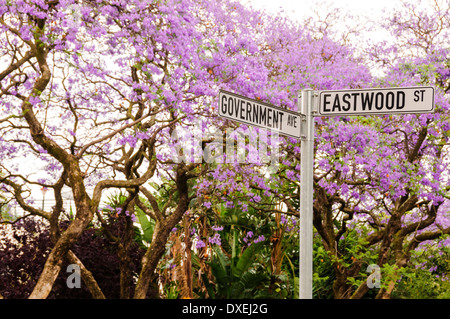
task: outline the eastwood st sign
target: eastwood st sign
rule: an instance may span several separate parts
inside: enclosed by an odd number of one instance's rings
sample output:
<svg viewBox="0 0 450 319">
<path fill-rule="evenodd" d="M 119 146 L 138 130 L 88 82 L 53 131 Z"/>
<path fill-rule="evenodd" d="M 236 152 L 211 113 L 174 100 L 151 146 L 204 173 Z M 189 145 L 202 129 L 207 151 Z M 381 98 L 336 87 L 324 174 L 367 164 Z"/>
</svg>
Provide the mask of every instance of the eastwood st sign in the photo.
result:
<svg viewBox="0 0 450 319">
<path fill-rule="evenodd" d="M 368 89 L 319 91 L 319 105 L 318 112 L 320 116 L 366 115 L 404 113 L 428 113 L 434 111 L 434 87 L 398 87 L 396 88 Z"/>
</svg>

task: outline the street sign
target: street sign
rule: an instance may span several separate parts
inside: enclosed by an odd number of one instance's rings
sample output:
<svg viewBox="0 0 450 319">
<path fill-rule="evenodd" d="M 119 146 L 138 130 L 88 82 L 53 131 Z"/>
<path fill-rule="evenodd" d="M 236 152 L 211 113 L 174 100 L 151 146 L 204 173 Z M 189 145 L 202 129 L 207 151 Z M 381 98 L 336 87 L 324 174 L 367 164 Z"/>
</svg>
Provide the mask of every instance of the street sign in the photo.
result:
<svg viewBox="0 0 450 319">
<path fill-rule="evenodd" d="M 275 131 L 281 134 L 297 138 L 300 138 L 301 114 L 282 108 L 278 107 L 256 100 L 225 91 L 220 90 L 219 95 L 219 114 L 221 117 L 251 125 L 256 126 Z"/>
<path fill-rule="evenodd" d="M 387 114 L 408 113 L 429 113 L 434 111 L 434 87 L 401 87 L 387 88 L 365 89 L 319 91 L 319 108 L 318 112 L 320 116 L 336 116 L 359 115 Z"/>
<path fill-rule="evenodd" d="M 221 90 L 219 94 L 219 115 L 225 118 L 278 131 L 282 134 L 301 138 L 300 216 L 299 261 L 299 298 L 304 299 L 312 299 L 313 271 L 313 199 L 314 153 L 314 116 L 364 115 L 411 113 L 429 113 L 434 111 L 434 87 L 403 87 L 396 88 L 341 90 L 316 92 L 309 89 L 302 90 L 301 95 L 300 114 L 251 99 Z M 319 101 L 315 103 L 318 96 Z"/>
</svg>

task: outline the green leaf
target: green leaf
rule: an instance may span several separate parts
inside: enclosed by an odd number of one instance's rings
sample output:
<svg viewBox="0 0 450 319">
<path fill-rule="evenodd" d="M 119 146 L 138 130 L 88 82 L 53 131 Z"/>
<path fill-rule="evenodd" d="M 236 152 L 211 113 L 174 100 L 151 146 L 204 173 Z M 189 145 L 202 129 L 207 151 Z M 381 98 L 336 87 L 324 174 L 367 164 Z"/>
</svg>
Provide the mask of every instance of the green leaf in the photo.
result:
<svg viewBox="0 0 450 319">
<path fill-rule="evenodd" d="M 233 275 L 238 278 L 241 278 L 244 272 L 248 270 L 248 269 L 252 264 L 256 256 L 256 253 L 263 247 L 261 243 L 257 243 L 252 245 L 245 250 L 239 259 L 235 268 L 234 271 Z"/>
<path fill-rule="evenodd" d="M 210 283 L 206 274 L 202 274 L 201 276 L 204 284 L 206 288 L 210 298 L 215 299 L 215 295 L 213 287 Z"/>
<path fill-rule="evenodd" d="M 294 293 L 295 299 L 298 299 L 299 297 L 299 277 L 294 277 Z"/>
<path fill-rule="evenodd" d="M 232 226 L 232 261 L 236 256 L 236 248 L 238 244 L 238 237 L 236 233 L 236 231 Z"/>
<path fill-rule="evenodd" d="M 230 292 L 233 299 L 242 299 L 245 291 L 245 287 L 243 283 L 240 281 L 235 281 L 237 282 L 233 282 L 231 286 Z"/>
<path fill-rule="evenodd" d="M 246 289 L 251 289 L 255 288 L 262 282 L 268 278 L 268 274 L 260 270 L 258 271 L 251 270 L 246 272 L 242 275 L 240 282 L 242 282 L 244 285 Z"/>
<path fill-rule="evenodd" d="M 136 209 L 138 219 L 143 231 L 143 238 L 147 243 L 151 243 L 154 230 L 155 222 L 144 213 L 141 209 L 137 208 Z"/>
<path fill-rule="evenodd" d="M 214 249 L 218 260 L 220 265 L 221 265 L 222 269 L 226 270 L 230 263 L 230 261 L 228 257 L 224 254 L 218 246 L 215 246 Z"/>
<path fill-rule="evenodd" d="M 211 271 L 214 277 L 215 277 L 217 292 L 220 295 L 227 295 L 226 290 L 227 292 L 227 288 L 230 283 L 229 277 L 227 275 L 226 269 L 222 268 L 221 264 L 214 262 L 209 263 L 209 264 L 211 268 Z M 208 280 L 207 277 L 206 280 Z M 205 283 L 205 278 L 204 281 Z"/>
</svg>

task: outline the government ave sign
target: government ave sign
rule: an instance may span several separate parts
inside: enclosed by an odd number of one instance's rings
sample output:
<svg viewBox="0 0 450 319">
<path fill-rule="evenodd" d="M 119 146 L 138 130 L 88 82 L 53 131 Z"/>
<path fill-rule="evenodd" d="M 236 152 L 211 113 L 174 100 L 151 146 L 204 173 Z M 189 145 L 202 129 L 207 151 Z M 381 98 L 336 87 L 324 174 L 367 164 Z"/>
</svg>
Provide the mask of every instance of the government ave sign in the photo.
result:
<svg viewBox="0 0 450 319">
<path fill-rule="evenodd" d="M 434 111 L 434 87 L 400 87 L 398 88 L 366 89 L 326 91 L 319 92 L 319 102 L 318 115 L 323 116 L 367 115 L 378 114 L 409 113 L 428 113 Z"/>
<path fill-rule="evenodd" d="M 276 131 L 280 134 L 287 135 L 293 137 L 300 138 L 300 127 L 301 119 L 298 113 L 262 102 L 232 93 L 220 90 L 219 95 L 219 116 L 232 120 Z"/>
</svg>

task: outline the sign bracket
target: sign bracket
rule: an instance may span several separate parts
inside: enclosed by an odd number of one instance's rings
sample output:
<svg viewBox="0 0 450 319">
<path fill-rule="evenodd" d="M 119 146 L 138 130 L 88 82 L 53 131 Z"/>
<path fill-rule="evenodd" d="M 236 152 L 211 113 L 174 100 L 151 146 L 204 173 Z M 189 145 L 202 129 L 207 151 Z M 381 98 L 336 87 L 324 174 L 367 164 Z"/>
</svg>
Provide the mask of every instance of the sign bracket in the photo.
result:
<svg viewBox="0 0 450 319">
<path fill-rule="evenodd" d="M 302 114 L 300 116 L 301 120 L 300 131 L 300 136 L 301 140 L 305 140 L 307 137 L 306 126 L 307 128 L 307 116 Z"/>
</svg>

